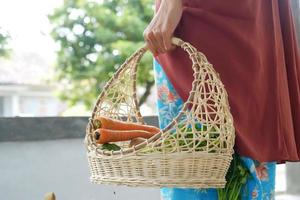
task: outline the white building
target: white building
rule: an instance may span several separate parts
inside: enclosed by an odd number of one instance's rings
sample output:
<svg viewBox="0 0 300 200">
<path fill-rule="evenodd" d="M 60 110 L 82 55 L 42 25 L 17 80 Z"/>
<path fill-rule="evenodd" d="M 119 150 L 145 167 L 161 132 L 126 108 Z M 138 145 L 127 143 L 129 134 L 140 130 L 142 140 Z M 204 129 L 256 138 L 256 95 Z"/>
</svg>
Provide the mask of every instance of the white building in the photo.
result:
<svg viewBox="0 0 300 200">
<path fill-rule="evenodd" d="M 54 87 L 48 84 L 47 83 L 52 75 L 52 70 L 48 63 L 36 53 L 24 53 L 20 54 L 14 54 L 8 59 L 0 59 L 0 116 L 8 117 L 17 116 L 58 116 L 66 109 L 66 105 L 59 101 L 57 97 L 54 94 Z"/>
</svg>

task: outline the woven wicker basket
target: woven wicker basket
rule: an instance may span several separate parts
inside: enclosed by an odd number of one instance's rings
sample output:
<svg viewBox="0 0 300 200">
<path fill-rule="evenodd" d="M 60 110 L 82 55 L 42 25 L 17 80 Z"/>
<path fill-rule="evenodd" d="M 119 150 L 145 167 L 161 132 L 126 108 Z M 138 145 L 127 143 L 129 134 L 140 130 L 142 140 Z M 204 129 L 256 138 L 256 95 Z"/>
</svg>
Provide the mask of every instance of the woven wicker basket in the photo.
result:
<svg viewBox="0 0 300 200">
<path fill-rule="evenodd" d="M 86 130 L 85 144 L 87 151 L 87 156 L 91 174 L 90 180 L 94 183 L 103 184 L 111 184 L 133 186 L 200 188 L 223 188 L 226 182 L 225 177 L 232 159 L 235 131 L 228 101 L 228 96 L 218 74 L 203 54 L 196 50 L 192 45 L 177 38 L 172 38 L 172 43 L 180 47 L 187 52 L 193 64 L 194 78 L 188 100 L 184 103 L 181 111 L 162 131 L 134 147 L 129 147 L 129 142 L 121 142 L 115 143 L 123 148 L 118 151 L 101 150 L 101 145 L 97 144 L 92 136 L 94 131 L 93 120 L 99 115 L 129 122 L 145 124 L 139 109 L 136 92 L 136 79 L 137 65 L 147 48 L 143 47 L 138 50 L 121 65 L 105 86 L 97 100 Z"/>
</svg>

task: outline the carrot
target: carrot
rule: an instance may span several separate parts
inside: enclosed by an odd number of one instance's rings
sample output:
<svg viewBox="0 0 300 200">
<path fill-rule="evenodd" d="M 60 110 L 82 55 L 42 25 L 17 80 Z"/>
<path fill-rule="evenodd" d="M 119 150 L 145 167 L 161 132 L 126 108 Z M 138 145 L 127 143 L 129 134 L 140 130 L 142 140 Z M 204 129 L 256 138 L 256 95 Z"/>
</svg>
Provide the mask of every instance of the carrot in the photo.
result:
<svg viewBox="0 0 300 200">
<path fill-rule="evenodd" d="M 99 129 L 98 129 L 94 132 L 94 136 L 97 141 L 96 142 L 100 144 L 103 144 L 111 142 L 127 141 L 132 139 L 140 137 L 143 138 L 149 138 L 156 134 L 157 133 L 152 133 L 147 131 L 141 130 L 126 130 L 122 131 L 118 130 L 113 130 L 101 128 Z"/>
<path fill-rule="evenodd" d="M 94 119 L 93 124 L 94 124 L 96 128 L 101 128 L 115 130 L 142 130 L 147 131 L 152 133 L 156 133 L 160 131 L 160 129 L 154 126 L 149 125 L 139 124 L 131 122 L 124 122 L 119 120 L 106 117 L 102 116 L 99 116 Z"/>
</svg>

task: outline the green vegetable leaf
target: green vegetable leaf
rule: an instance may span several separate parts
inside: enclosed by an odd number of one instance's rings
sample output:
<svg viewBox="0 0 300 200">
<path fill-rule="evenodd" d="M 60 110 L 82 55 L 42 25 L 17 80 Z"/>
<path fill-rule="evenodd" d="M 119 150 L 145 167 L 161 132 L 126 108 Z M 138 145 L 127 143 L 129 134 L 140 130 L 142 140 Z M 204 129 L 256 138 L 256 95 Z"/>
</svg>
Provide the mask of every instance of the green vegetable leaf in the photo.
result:
<svg viewBox="0 0 300 200">
<path fill-rule="evenodd" d="M 121 147 L 115 144 L 107 143 L 105 144 L 103 144 L 101 149 L 103 150 L 116 151 L 120 150 L 121 148 Z"/>
</svg>

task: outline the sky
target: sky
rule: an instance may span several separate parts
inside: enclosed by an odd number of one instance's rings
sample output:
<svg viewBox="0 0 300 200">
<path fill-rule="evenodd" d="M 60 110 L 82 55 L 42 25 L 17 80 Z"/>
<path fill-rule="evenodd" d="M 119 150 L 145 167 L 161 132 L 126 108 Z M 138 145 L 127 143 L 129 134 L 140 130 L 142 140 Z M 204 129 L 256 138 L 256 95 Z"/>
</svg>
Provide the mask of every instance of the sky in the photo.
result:
<svg viewBox="0 0 300 200">
<path fill-rule="evenodd" d="M 63 4 L 63 0 L 0 0 L 0 26 L 3 30 L 8 31 L 11 37 L 10 45 L 15 52 L 35 52 L 39 54 L 43 57 L 48 60 L 54 60 L 55 56 L 55 50 L 57 47 L 49 34 L 51 26 L 47 18 L 47 14 L 53 13 L 54 8 L 58 7 Z"/>
</svg>

